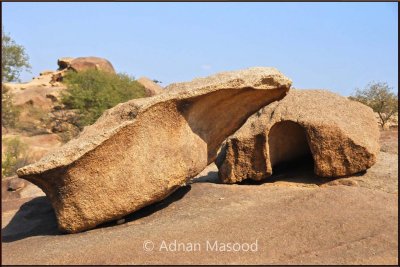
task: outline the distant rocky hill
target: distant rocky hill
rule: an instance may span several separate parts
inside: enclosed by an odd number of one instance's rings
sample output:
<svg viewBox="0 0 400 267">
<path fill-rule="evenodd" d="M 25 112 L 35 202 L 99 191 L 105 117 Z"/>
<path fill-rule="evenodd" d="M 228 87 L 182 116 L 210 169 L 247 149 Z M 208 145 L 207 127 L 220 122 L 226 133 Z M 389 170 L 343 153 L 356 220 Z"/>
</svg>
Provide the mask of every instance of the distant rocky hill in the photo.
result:
<svg viewBox="0 0 400 267">
<path fill-rule="evenodd" d="M 3 146 L 2 150 L 3 156 L 8 148 L 7 140 L 18 138 L 26 147 L 28 161 L 33 162 L 38 160 L 46 154 L 79 134 L 80 130 L 75 123 L 77 118 L 76 110 L 66 109 L 61 100 L 61 93 L 68 88 L 62 81 L 67 71 L 73 71 L 80 72 L 90 69 L 94 69 L 111 73 L 116 73 L 112 63 L 105 59 L 96 57 L 83 57 L 73 58 L 65 57 L 57 60 L 58 67 L 57 70 L 45 70 L 28 82 L 24 83 L 4 83 L 12 97 L 13 105 L 19 109 L 18 122 L 15 128 L 6 128 L 2 127 L 2 140 Z M 150 79 L 145 77 L 141 77 L 137 81 L 145 87 L 147 96 L 151 96 L 162 93 L 163 88 Z"/>
</svg>

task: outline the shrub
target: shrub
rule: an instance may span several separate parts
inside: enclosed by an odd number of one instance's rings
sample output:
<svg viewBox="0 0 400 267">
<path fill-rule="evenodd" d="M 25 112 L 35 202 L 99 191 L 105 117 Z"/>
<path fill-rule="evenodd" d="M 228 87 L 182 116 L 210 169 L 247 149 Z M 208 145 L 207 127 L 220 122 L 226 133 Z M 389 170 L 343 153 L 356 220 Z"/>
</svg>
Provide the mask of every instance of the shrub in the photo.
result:
<svg viewBox="0 0 400 267">
<path fill-rule="evenodd" d="M 78 126 L 82 128 L 95 122 L 102 114 L 106 110 L 113 107 L 118 104 L 136 98 L 145 97 L 145 88 L 131 77 L 125 74 L 114 74 L 103 72 L 96 70 L 88 70 L 86 71 L 77 73 L 71 71 L 64 77 L 63 82 L 66 84 L 67 88 L 66 92 L 62 95 L 62 101 L 66 108 L 77 109 L 80 114 L 78 121 Z"/>
<path fill-rule="evenodd" d="M 7 128 L 11 128 L 15 127 L 18 119 L 19 113 L 19 109 L 14 106 L 12 102 L 12 95 L 9 91 L 9 88 L 2 84 L 2 103 L 1 101 L 2 109 L 2 121 L 1 123 L 3 127 Z"/>
<path fill-rule="evenodd" d="M 1 141 L 7 146 L 3 156 L 2 163 L 2 177 L 6 177 L 10 176 L 15 175 L 17 169 L 22 167 L 30 163 L 27 153 L 27 145 L 20 141 L 18 137 L 14 138 L 8 139 Z"/>
</svg>

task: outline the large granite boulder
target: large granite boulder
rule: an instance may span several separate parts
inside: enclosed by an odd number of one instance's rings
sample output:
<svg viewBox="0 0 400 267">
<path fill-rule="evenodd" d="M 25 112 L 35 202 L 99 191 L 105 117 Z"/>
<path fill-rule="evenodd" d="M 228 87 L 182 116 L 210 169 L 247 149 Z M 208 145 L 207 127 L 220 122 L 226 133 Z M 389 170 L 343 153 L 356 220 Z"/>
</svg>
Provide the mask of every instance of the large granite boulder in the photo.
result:
<svg viewBox="0 0 400 267">
<path fill-rule="evenodd" d="M 115 71 L 113 65 L 107 60 L 103 58 L 95 57 L 79 57 L 72 60 L 69 65 L 68 68 L 78 72 L 84 71 L 89 69 L 93 69 L 111 73 L 115 73 Z"/>
<path fill-rule="evenodd" d="M 368 169 L 375 163 L 379 149 L 379 130 L 372 109 L 362 104 L 330 92 L 322 90 L 291 90 L 286 97 L 265 107 L 250 117 L 247 121 L 235 134 L 228 138 L 222 147 L 216 162 L 221 180 L 226 183 L 235 183 L 247 179 L 259 181 L 268 178 L 272 173 L 275 165 L 312 156 L 315 174 L 324 177 L 335 177 L 349 175 Z"/>
<path fill-rule="evenodd" d="M 138 82 L 145 87 L 146 96 L 153 96 L 164 92 L 164 89 L 158 84 L 146 77 L 141 77 L 136 81 Z"/>
<path fill-rule="evenodd" d="M 57 60 L 57 63 L 59 67 L 57 72 L 52 73 L 51 83 L 55 83 L 61 81 L 62 81 L 68 70 L 72 70 L 76 72 L 82 72 L 88 70 L 97 70 L 114 74 L 116 73 L 114 68 L 112 64 L 107 59 L 96 57 L 82 57 L 74 58 L 68 57 L 64 57 Z"/>
<path fill-rule="evenodd" d="M 145 206 L 163 199 L 200 172 L 216 159 L 218 149 L 223 141 L 243 125 L 247 118 L 262 107 L 285 96 L 291 85 L 291 81 L 274 68 L 257 67 L 239 71 L 227 72 L 183 83 L 173 84 L 166 88 L 167 92 L 153 97 L 133 100 L 120 104 L 104 113 L 95 124 L 86 127 L 80 135 L 66 144 L 57 151 L 46 156 L 36 163 L 23 167 L 17 171 L 18 176 L 34 183 L 44 191 L 51 201 L 55 211 L 60 229 L 67 232 L 77 232 L 92 228 L 101 223 L 118 219 Z"/>
</svg>

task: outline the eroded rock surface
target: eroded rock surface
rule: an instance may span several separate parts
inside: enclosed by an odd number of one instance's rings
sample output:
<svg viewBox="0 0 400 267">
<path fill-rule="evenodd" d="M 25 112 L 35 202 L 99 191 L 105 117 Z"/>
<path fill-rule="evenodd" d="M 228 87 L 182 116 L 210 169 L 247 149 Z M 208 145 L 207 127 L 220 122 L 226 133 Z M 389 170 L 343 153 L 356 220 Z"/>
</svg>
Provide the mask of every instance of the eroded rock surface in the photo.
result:
<svg viewBox="0 0 400 267">
<path fill-rule="evenodd" d="M 283 163 L 312 156 L 315 174 L 324 177 L 336 177 L 354 174 L 369 168 L 375 163 L 379 149 L 379 128 L 374 118 L 374 114 L 370 108 L 357 102 L 351 101 L 346 98 L 325 90 L 291 90 L 286 97 L 263 108 L 248 119 L 245 125 L 226 141 L 222 148 L 217 161 L 220 177 L 224 183 L 235 183 L 246 179 L 263 180 L 271 175 L 274 167 Z"/>
<path fill-rule="evenodd" d="M 221 73 L 205 78 L 196 79 L 191 82 L 172 84 L 167 93 L 149 98 L 137 99 L 120 104 L 104 113 L 95 124 L 85 128 L 77 139 L 72 140 L 57 151 L 48 155 L 37 163 L 23 167 L 17 171 L 19 176 L 39 186 L 44 191 L 51 201 L 55 211 L 60 229 L 69 232 L 76 232 L 92 228 L 101 223 L 118 219 L 134 211 L 166 197 L 183 184 L 203 170 L 207 165 L 215 160 L 218 148 L 225 138 L 235 132 L 249 116 L 264 106 L 285 96 L 292 82 L 275 69 L 258 67 L 239 71 Z"/>
</svg>

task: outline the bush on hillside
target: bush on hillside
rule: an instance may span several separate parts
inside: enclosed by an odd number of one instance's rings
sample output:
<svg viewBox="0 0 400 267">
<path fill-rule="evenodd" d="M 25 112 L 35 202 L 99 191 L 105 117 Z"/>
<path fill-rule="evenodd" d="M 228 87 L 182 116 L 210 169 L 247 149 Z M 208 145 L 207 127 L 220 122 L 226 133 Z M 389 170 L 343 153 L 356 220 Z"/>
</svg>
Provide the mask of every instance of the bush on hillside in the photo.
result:
<svg viewBox="0 0 400 267">
<path fill-rule="evenodd" d="M 9 91 L 9 87 L 8 89 L 3 83 L 2 85 L 2 100 L 1 104 L 2 108 L 2 121 L 1 123 L 3 127 L 8 128 L 13 128 L 15 127 L 18 120 L 19 113 L 19 109 L 13 105 L 12 100 L 12 95 Z"/>
<path fill-rule="evenodd" d="M 125 74 L 113 74 L 96 70 L 86 70 L 88 71 L 78 73 L 71 71 L 64 77 L 63 81 L 67 87 L 66 93 L 62 94 L 62 101 L 66 108 L 73 109 L 77 109 L 80 113 L 78 121 L 78 126 L 82 128 L 95 122 L 102 114 L 106 110 L 113 107 L 118 104 L 136 98 L 145 97 L 145 88 L 131 77 Z"/>
<path fill-rule="evenodd" d="M 2 142 L 6 147 L 5 153 L 3 154 L 2 161 L 2 177 L 6 177 L 11 176 L 16 174 L 16 170 L 30 163 L 27 152 L 27 145 L 21 141 L 18 137 L 2 140 Z"/>
</svg>

